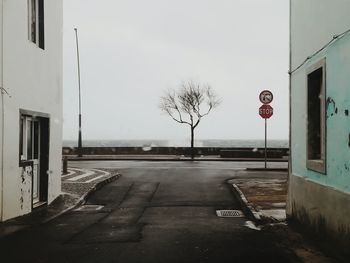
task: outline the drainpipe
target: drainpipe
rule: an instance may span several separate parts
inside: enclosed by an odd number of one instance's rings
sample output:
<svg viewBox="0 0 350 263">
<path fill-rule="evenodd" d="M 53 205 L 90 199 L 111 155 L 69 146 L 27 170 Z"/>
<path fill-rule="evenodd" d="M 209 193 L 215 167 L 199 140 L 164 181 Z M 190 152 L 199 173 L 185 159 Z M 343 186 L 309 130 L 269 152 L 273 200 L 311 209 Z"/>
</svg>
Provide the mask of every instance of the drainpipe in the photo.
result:
<svg viewBox="0 0 350 263">
<path fill-rule="evenodd" d="M 291 204 L 291 190 L 292 190 L 290 186 L 292 173 L 292 120 L 292 69 L 292 1 L 294 0 L 289 0 L 289 152 L 288 169 L 287 190 L 288 188 L 287 199 L 287 219 L 288 217 L 288 212 L 291 212 L 292 207 Z"/>
<path fill-rule="evenodd" d="M 291 172 L 291 145 L 292 147 L 291 138 L 291 127 L 292 103 L 291 105 L 292 99 L 292 94 L 291 96 L 292 90 L 291 88 L 292 84 L 292 72 L 291 74 L 292 68 L 292 21 L 292 0 L 290 0 L 289 3 L 289 160 L 288 165 L 289 175 Z"/>
<path fill-rule="evenodd" d="M 1 153 L 0 166 L 0 185 L 1 191 L 0 196 L 1 194 L 0 200 L 1 198 L 0 211 L 0 222 L 4 221 L 3 220 L 3 189 L 3 185 L 4 163 L 4 148 L 3 150 L 4 142 L 4 100 L 3 79 L 3 29 L 4 15 L 3 6 L 4 8 L 3 0 L 0 0 L 1 15 L 0 24 L 0 35 L 1 33 L 0 42 L 0 80 L 1 106 L 0 127 L 1 131 L 0 146 Z"/>
</svg>

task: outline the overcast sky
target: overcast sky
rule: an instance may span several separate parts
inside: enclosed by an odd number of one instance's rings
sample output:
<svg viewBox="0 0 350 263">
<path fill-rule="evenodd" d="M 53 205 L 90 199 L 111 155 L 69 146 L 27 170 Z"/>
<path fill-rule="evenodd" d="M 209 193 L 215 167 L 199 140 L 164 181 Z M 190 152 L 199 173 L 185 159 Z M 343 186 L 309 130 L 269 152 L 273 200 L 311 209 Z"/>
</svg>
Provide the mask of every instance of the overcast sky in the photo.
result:
<svg viewBox="0 0 350 263">
<path fill-rule="evenodd" d="M 190 135 L 188 126 L 177 124 L 158 109 L 159 98 L 165 90 L 177 87 L 182 81 L 191 80 L 210 84 L 222 100 L 222 104 L 201 122 L 197 131 L 197 139 L 264 139 L 264 121 L 258 115 L 259 102 L 258 95 L 261 90 L 270 89 L 274 94 L 274 115 L 269 121 L 269 137 L 273 139 L 288 139 L 288 0 L 79 0 L 64 0 L 64 139 L 76 139 L 78 131 L 78 98 L 77 65 L 74 27 L 78 27 L 81 63 L 83 132 L 83 139 L 188 139 Z"/>
</svg>

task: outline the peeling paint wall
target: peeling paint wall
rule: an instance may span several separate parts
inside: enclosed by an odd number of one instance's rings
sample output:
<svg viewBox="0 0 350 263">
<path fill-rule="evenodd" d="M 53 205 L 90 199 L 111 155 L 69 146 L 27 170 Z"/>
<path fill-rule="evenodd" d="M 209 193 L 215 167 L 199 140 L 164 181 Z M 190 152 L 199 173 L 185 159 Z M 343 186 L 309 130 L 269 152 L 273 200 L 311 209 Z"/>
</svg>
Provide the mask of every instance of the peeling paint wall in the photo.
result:
<svg viewBox="0 0 350 263">
<path fill-rule="evenodd" d="M 3 56 L 4 66 L 3 83 L 10 96 L 4 96 L 5 115 L 4 120 L 5 127 L 4 134 L 4 166 L 3 181 L 4 189 L 3 202 L 3 221 L 28 212 L 28 199 L 26 195 L 27 180 L 22 182 L 23 171 L 19 164 L 19 127 L 20 109 L 47 114 L 50 118 L 49 172 L 48 193 L 48 204 L 61 194 L 61 160 L 62 138 L 62 53 L 63 49 L 62 38 L 63 16 L 63 0 L 46 1 L 44 6 L 45 12 L 45 50 L 41 49 L 29 40 L 28 33 L 28 12 L 27 1 L 21 0 L 3 0 L 4 19 L 3 40 L 4 51 Z"/>
<path fill-rule="evenodd" d="M 31 206 L 32 186 L 32 174 L 33 176 L 32 166 L 27 166 L 22 168 L 19 185 L 20 185 L 20 199 L 19 197 L 20 214 L 23 215 L 28 213 L 31 212 Z"/>
<path fill-rule="evenodd" d="M 331 41 L 334 36 L 350 29 L 350 1 L 338 0 L 331 1 L 327 0 L 291 0 L 291 71 L 301 66 L 291 74 L 291 85 L 290 89 L 291 95 L 291 167 L 288 193 L 287 214 L 289 218 L 296 219 L 306 226 L 311 228 L 320 233 L 329 233 L 332 238 L 341 237 L 342 244 L 350 245 L 350 218 L 348 214 L 350 201 L 350 118 L 349 114 L 350 108 L 350 32 L 335 41 L 322 50 L 320 49 Z M 325 58 L 325 92 L 324 101 L 326 106 L 325 113 L 326 133 L 325 137 L 326 141 L 326 173 L 324 174 L 307 169 L 307 69 Z M 306 64 L 301 63 L 308 57 Z"/>
<path fill-rule="evenodd" d="M 350 149 L 349 145 L 350 123 L 350 117 L 348 113 L 350 108 L 350 33 L 333 44 L 306 63 L 306 65 L 300 71 L 296 72 L 292 79 L 292 125 L 291 129 L 292 133 L 292 174 L 295 175 L 305 177 L 319 183 L 339 190 L 350 194 Z M 305 69 L 324 58 L 326 59 L 326 159 L 326 175 L 306 169 L 306 136 L 307 132 L 306 113 L 307 98 L 306 91 L 306 74 Z"/>
</svg>

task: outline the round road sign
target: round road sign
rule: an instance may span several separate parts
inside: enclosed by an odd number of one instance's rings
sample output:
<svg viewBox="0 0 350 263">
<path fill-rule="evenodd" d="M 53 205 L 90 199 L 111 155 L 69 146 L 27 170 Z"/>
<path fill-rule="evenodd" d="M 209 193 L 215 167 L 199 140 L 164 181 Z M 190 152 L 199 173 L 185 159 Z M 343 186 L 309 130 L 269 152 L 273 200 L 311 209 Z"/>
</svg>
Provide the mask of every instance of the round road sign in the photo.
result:
<svg viewBox="0 0 350 263">
<path fill-rule="evenodd" d="M 259 98 L 262 104 L 268 104 L 272 102 L 273 100 L 273 95 L 271 91 L 267 90 L 264 90 L 260 93 Z"/>
<path fill-rule="evenodd" d="M 259 114 L 262 118 L 266 119 L 270 118 L 273 114 L 273 108 L 269 105 L 263 104 L 265 105 L 262 105 L 259 109 Z"/>
</svg>

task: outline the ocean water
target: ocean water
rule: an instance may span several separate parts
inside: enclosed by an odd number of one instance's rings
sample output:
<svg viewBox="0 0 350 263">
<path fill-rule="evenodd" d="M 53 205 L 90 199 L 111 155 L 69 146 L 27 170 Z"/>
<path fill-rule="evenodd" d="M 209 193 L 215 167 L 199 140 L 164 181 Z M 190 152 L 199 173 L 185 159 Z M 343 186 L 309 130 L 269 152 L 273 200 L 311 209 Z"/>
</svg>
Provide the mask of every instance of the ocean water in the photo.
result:
<svg viewBox="0 0 350 263">
<path fill-rule="evenodd" d="M 180 140 L 83 140 L 83 146 L 86 147 L 143 147 L 147 146 L 152 147 L 190 147 L 190 141 Z M 264 147 L 264 140 L 228 140 L 211 139 L 207 140 L 195 140 L 195 147 Z M 288 140 L 268 140 L 267 144 L 269 148 L 270 147 L 283 148 L 288 148 Z M 63 147 L 77 147 L 77 141 L 67 140 L 63 140 Z"/>
</svg>

